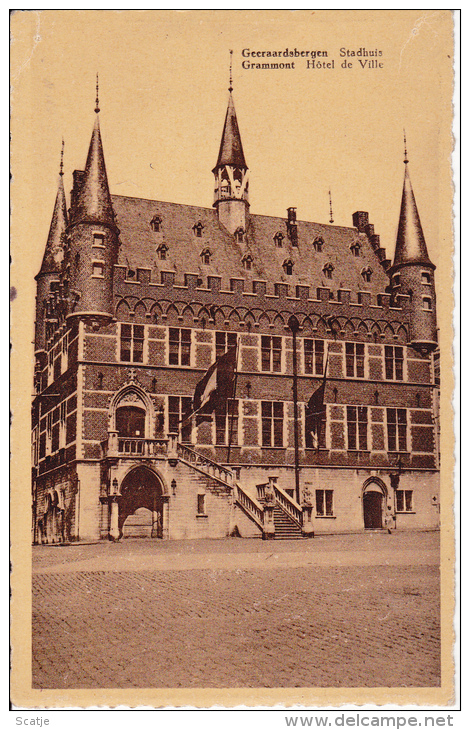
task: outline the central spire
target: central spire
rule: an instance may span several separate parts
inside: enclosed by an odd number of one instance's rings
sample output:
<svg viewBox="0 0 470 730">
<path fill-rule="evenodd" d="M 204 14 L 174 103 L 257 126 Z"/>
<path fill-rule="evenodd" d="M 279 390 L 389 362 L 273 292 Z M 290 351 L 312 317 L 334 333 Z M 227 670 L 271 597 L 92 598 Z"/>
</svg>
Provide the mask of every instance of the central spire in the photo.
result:
<svg viewBox="0 0 470 730">
<path fill-rule="evenodd" d="M 232 93 L 233 89 L 232 66 L 232 51 L 230 51 L 229 94 L 228 104 L 220 146 L 216 165 L 213 170 L 215 178 L 215 190 L 214 205 L 217 210 L 219 220 L 232 235 L 237 231 L 246 230 L 246 218 L 249 205 L 248 200 L 248 169 L 245 158 Z"/>
</svg>

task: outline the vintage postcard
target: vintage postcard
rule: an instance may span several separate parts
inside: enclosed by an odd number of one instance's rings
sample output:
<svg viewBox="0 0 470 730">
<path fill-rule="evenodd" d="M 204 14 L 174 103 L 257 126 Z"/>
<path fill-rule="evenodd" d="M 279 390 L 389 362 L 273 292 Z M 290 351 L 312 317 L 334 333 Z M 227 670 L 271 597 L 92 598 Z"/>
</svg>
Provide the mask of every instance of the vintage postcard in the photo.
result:
<svg viewBox="0 0 470 730">
<path fill-rule="evenodd" d="M 12 199 L 12 560 L 12 702 L 20 708 L 233 706 L 450 706 L 454 701 L 454 512 L 452 374 L 453 246 L 452 179 L 454 64 L 454 16 L 450 10 L 301 11 L 39 10 L 13 12 L 11 19 Z"/>
</svg>

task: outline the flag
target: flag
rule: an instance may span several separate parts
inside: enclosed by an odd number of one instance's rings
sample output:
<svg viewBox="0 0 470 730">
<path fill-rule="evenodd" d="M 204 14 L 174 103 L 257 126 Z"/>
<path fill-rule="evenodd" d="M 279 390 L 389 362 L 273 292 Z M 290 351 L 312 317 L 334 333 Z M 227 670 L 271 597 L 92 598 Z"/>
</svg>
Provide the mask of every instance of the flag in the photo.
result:
<svg viewBox="0 0 470 730">
<path fill-rule="evenodd" d="M 196 385 L 193 401 L 192 408 L 193 413 L 201 410 L 205 413 L 210 413 L 214 411 L 218 405 L 228 401 L 233 395 L 233 390 L 236 368 L 237 350 L 237 346 L 234 346 L 216 360 L 207 371 L 203 378 Z"/>
<path fill-rule="evenodd" d="M 319 387 L 314 391 L 307 404 L 306 409 L 306 419 L 305 426 L 306 432 L 311 434 L 313 448 L 319 449 L 322 444 L 324 434 L 322 428 L 326 418 L 325 390 L 326 386 L 326 377 L 329 351 L 328 350 L 324 369 L 324 373 L 322 381 Z"/>
</svg>

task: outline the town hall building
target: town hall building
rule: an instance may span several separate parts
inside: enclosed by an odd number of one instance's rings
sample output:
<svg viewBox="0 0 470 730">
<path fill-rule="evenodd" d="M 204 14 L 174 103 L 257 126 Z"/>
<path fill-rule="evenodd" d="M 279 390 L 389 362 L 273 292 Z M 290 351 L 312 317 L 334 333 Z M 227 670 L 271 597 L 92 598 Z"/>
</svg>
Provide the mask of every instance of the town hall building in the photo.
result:
<svg viewBox="0 0 470 730">
<path fill-rule="evenodd" d="M 294 206 L 282 217 L 258 215 L 250 210 L 248 171 L 231 90 L 215 169 L 213 208 L 114 195 L 108 181 L 100 129 L 98 104 L 85 168 L 73 171 L 73 188 L 67 202 L 61 161 L 58 191 L 41 269 L 36 277 L 35 378 L 32 411 L 32 493 L 34 542 L 49 543 L 142 537 L 165 539 L 223 538 L 230 536 L 292 539 L 328 533 L 382 529 L 436 529 L 439 524 L 438 428 L 434 355 L 437 347 L 435 280 L 412 188 L 406 154 L 401 204 L 396 190 L 398 230 L 393 261 L 388 258 L 367 212 L 353 212 L 350 227 L 299 220 Z M 208 370 L 235 347 L 236 368 L 230 397 L 219 399 L 212 409 L 194 410 L 194 392 Z"/>
</svg>

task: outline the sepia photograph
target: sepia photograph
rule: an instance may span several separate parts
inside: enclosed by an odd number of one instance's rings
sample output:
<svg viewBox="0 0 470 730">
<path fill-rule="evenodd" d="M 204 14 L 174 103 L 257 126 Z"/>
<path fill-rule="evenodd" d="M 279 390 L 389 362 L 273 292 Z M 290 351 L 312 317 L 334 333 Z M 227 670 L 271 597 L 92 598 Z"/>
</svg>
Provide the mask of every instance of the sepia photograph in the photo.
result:
<svg viewBox="0 0 470 730">
<path fill-rule="evenodd" d="M 374 704 L 446 706 L 455 701 L 454 626 L 453 328 L 452 100 L 454 93 L 454 19 L 451 10 L 327 11 L 19 10 L 11 14 L 12 316 L 12 698 L 16 706 L 50 708 L 105 706 L 179 707 Z"/>
</svg>

